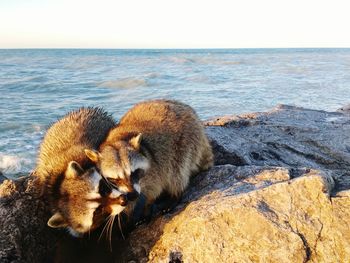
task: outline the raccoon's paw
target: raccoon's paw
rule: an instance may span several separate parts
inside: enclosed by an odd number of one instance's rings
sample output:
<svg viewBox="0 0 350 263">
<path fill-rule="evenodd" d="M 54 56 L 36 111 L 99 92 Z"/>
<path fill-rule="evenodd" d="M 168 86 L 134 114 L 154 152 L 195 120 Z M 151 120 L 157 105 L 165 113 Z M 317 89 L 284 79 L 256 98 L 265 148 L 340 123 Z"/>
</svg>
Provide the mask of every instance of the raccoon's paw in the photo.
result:
<svg viewBox="0 0 350 263">
<path fill-rule="evenodd" d="M 142 224 L 146 224 L 150 223 L 155 212 L 154 205 L 152 205 L 152 207 L 145 212 L 139 219 L 135 224 L 137 226 L 138 226 Z"/>
<path fill-rule="evenodd" d="M 136 227 L 142 225 L 143 224 L 147 224 L 152 220 L 149 218 L 143 218 L 141 219 L 135 223 L 135 225 Z"/>
<path fill-rule="evenodd" d="M 173 209 L 177 206 L 176 205 L 174 206 L 168 207 L 161 210 L 161 214 L 164 215 L 169 213 L 173 210 L 175 210 Z"/>
<path fill-rule="evenodd" d="M 147 203 L 147 201 L 144 195 L 142 194 L 141 194 L 138 199 L 134 208 L 133 215 L 133 221 L 135 226 L 142 225 L 140 224 L 148 223 L 151 221 L 152 217 L 155 213 L 155 209 L 154 205 L 151 204 L 151 205 Z"/>
<path fill-rule="evenodd" d="M 157 200 L 157 210 L 163 215 L 172 212 L 176 207 L 179 203 L 181 199 L 181 197 L 176 197 L 168 195 L 164 195 L 161 199 Z"/>
</svg>

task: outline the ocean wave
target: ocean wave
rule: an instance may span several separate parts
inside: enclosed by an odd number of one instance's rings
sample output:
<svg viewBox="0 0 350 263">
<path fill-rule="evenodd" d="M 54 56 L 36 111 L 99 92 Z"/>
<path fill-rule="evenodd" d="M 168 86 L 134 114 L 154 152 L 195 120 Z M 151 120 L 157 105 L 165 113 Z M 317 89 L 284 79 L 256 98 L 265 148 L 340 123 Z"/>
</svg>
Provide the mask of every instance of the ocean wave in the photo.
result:
<svg viewBox="0 0 350 263">
<path fill-rule="evenodd" d="M 206 56 L 208 57 L 199 57 L 193 60 L 195 63 L 209 65 L 207 64 L 220 65 L 238 65 L 244 63 L 241 61 L 235 60 L 225 59 L 214 57 Z"/>
<path fill-rule="evenodd" d="M 211 78 L 207 76 L 201 75 L 196 75 L 194 76 L 190 76 L 186 78 L 186 80 L 191 82 L 205 84 L 216 84 L 216 82 Z"/>
<path fill-rule="evenodd" d="M 85 70 L 95 68 L 99 66 L 102 66 L 105 61 L 108 60 L 110 64 L 111 62 L 111 58 L 107 58 L 102 56 L 89 56 L 85 57 L 80 57 L 76 58 L 69 63 L 68 63 L 64 65 L 64 68 L 76 70 Z"/>
<path fill-rule="evenodd" d="M 144 78 L 125 78 L 121 79 L 105 81 L 99 84 L 98 86 L 102 87 L 111 88 L 133 88 L 141 86 L 147 86 L 147 80 Z"/>
<path fill-rule="evenodd" d="M 168 58 L 170 62 L 177 64 L 181 64 L 190 63 L 196 62 L 193 59 L 181 56 L 173 56 Z"/>
<path fill-rule="evenodd" d="M 244 61 L 235 59 L 215 57 L 211 56 L 193 57 L 186 57 L 181 56 L 177 57 L 170 57 L 168 58 L 171 63 L 180 64 L 190 64 L 188 63 L 207 65 L 221 65 L 225 66 L 236 65 L 244 64 Z"/>
<path fill-rule="evenodd" d="M 42 83 L 47 81 L 47 78 L 43 76 L 30 76 L 26 77 L 10 79 L 4 79 L 1 84 L 4 85 L 22 84 L 23 83 L 27 84 L 30 83 Z"/>
<path fill-rule="evenodd" d="M 28 161 L 28 160 L 25 159 L 14 155 L 8 155 L 0 153 L 0 172 L 4 173 L 4 174 L 8 173 L 10 174 L 14 174 L 18 173 L 23 172 L 23 166 L 27 165 Z"/>
</svg>

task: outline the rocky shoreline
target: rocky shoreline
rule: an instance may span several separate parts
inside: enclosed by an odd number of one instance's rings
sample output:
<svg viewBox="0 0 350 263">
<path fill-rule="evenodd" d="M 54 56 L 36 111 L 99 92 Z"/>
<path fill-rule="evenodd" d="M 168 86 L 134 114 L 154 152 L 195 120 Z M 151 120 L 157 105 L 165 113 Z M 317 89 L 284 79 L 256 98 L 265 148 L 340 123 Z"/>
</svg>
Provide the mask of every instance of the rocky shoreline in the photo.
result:
<svg viewBox="0 0 350 263">
<path fill-rule="evenodd" d="M 281 105 L 267 112 L 220 117 L 205 122 L 215 155 L 215 165 L 210 171 L 197 175 L 192 181 L 181 202 L 172 213 L 156 217 L 147 225 L 142 225 L 135 229 L 126 240 L 112 239 L 113 248 L 111 253 L 104 242 L 96 242 L 93 237 L 86 241 L 73 240 L 65 233 L 46 228 L 48 214 L 44 201 L 34 197 L 33 181 L 26 177 L 15 181 L 5 180 L 0 186 L 0 262 L 101 262 L 111 262 L 225 262 L 229 259 L 233 262 L 350 262 L 350 170 L 350 107 L 346 106 L 335 113 Z"/>
</svg>

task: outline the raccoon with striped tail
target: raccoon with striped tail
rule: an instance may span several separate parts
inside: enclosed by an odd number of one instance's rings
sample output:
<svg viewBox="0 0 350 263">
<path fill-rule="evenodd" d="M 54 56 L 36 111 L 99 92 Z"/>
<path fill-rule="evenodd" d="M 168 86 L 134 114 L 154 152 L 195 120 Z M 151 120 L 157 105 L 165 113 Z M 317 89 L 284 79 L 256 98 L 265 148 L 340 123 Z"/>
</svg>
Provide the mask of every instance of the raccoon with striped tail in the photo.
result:
<svg viewBox="0 0 350 263">
<path fill-rule="evenodd" d="M 189 182 L 190 176 L 210 168 L 213 164 L 213 156 L 211 147 L 202 124 L 194 110 L 189 106 L 180 102 L 172 100 L 153 100 L 137 104 L 124 115 L 117 126 L 109 132 L 108 138 L 99 146 L 99 151 L 92 149 L 86 149 L 85 152 L 88 158 L 95 163 L 99 171 L 105 177 L 125 195 L 129 201 L 134 201 L 141 192 L 146 197 L 145 216 L 149 217 L 151 204 L 163 193 L 167 193 L 173 201 L 179 200 Z M 132 203 L 127 207 L 132 211 Z"/>
<path fill-rule="evenodd" d="M 116 124 L 113 118 L 101 108 L 93 107 L 81 108 L 75 111 L 69 113 L 52 125 L 48 130 L 41 144 L 37 159 L 37 164 L 32 176 L 36 178 L 37 184 L 41 193 L 49 202 L 53 215 L 48 221 L 48 225 L 54 228 L 63 227 L 67 228 L 72 234 L 77 236 L 86 233 L 100 225 L 106 216 L 111 213 L 115 214 L 119 214 L 121 207 L 126 204 L 126 200 L 120 192 L 112 189 L 105 184 L 103 179 L 94 167 L 94 164 L 85 156 L 84 149 L 88 147 L 97 148 L 105 139 L 109 132 Z"/>
</svg>

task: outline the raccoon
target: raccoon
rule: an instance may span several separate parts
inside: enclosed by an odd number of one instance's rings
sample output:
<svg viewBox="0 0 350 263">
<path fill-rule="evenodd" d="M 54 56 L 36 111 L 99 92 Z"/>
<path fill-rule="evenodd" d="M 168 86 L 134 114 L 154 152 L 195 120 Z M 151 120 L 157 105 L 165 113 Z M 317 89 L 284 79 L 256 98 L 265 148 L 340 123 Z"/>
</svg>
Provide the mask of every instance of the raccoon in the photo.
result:
<svg viewBox="0 0 350 263">
<path fill-rule="evenodd" d="M 140 103 L 136 105 L 123 116 L 119 124 L 109 132 L 108 136 L 99 148 L 99 151 L 92 149 L 86 149 L 85 152 L 88 158 L 95 163 L 100 172 L 127 197 L 128 201 L 134 201 L 141 192 L 146 198 L 145 214 L 150 213 L 150 207 L 159 196 L 164 192 L 171 196 L 174 201 L 179 200 L 184 190 L 187 186 L 191 175 L 210 168 L 213 164 L 213 157 L 212 150 L 202 124 L 194 110 L 190 106 L 174 100 L 154 100 Z"/>
<path fill-rule="evenodd" d="M 76 237 L 81 237 L 86 233 L 96 229 L 101 225 L 108 216 L 113 216 L 117 215 L 123 210 L 127 203 L 126 197 L 118 191 L 109 187 L 104 181 L 101 176 L 94 167 L 84 170 L 76 161 L 71 161 L 66 170 L 51 189 L 49 198 L 54 215 L 48 221 L 48 226 L 55 228 L 67 228 L 72 235 Z"/>
<path fill-rule="evenodd" d="M 112 189 L 105 183 L 103 178 L 93 166 L 94 164 L 88 159 L 84 153 L 84 149 L 89 148 L 97 148 L 105 139 L 109 132 L 116 124 L 113 118 L 106 112 L 100 108 L 94 107 L 81 108 L 66 115 L 49 128 L 41 144 L 37 160 L 37 164 L 33 174 L 36 178 L 42 194 L 48 199 L 53 215 L 48 221 L 49 227 L 67 227 L 72 234 L 76 236 L 88 232 L 98 226 L 106 215 L 110 213 L 119 214 L 121 207 L 126 206 L 126 199 L 119 191 Z"/>
</svg>

